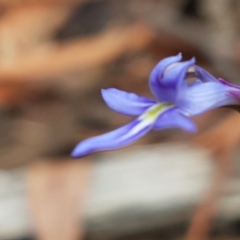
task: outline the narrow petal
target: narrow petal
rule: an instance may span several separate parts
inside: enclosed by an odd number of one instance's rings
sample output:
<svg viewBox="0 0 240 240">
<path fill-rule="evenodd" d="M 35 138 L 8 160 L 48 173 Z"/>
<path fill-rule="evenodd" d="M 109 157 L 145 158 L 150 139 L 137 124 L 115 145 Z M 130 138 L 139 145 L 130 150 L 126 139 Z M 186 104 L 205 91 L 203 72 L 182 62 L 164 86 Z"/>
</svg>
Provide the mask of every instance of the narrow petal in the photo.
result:
<svg viewBox="0 0 240 240">
<path fill-rule="evenodd" d="M 218 78 L 218 81 L 223 84 L 237 89 L 240 89 L 240 86 L 229 82 L 221 78 Z"/>
<path fill-rule="evenodd" d="M 237 103 L 238 104 L 240 105 L 240 90 L 231 90 L 230 89 L 229 94 L 237 100 L 238 100 Z"/>
<path fill-rule="evenodd" d="M 198 66 L 195 66 L 196 76 L 199 79 L 203 82 L 216 82 L 217 84 L 218 80 L 217 78 L 216 78 L 211 74 L 202 68 Z"/>
<path fill-rule="evenodd" d="M 149 78 L 149 82 L 150 88 L 154 96 L 159 99 L 163 101 L 169 101 L 168 95 L 166 94 L 165 93 L 162 85 L 160 81 L 162 77 L 164 72 L 169 65 L 176 63 L 180 61 L 182 57 L 182 55 L 180 52 L 178 55 L 166 58 L 160 61 L 154 68 L 151 73 Z"/>
<path fill-rule="evenodd" d="M 111 88 L 107 89 L 102 89 L 102 96 L 107 105 L 112 109 L 117 112 L 130 116 L 139 116 L 151 106 L 156 103 L 156 101 L 143 97 L 141 97 L 133 93 L 128 93 L 114 88 Z"/>
<path fill-rule="evenodd" d="M 206 83 L 193 85 L 181 90 L 180 93 L 181 94 L 178 99 L 176 105 L 180 108 L 182 113 L 186 115 L 192 116 L 197 115 L 214 108 L 227 105 L 232 105 L 236 104 L 240 101 L 231 94 L 232 87 L 227 86 L 220 83 L 212 82 L 208 82 Z"/>
<path fill-rule="evenodd" d="M 188 69 L 194 65 L 195 63 L 195 58 L 193 58 L 188 61 L 183 62 L 174 65 L 167 70 L 161 80 L 161 84 L 162 83 L 165 85 L 163 86 L 171 87 L 175 88 L 179 86 L 180 83 L 184 80 Z"/>
<path fill-rule="evenodd" d="M 177 108 L 173 108 L 166 111 L 158 117 L 158 118 L 154 124 L 153 128 L 154 130 L 158 130 L 166 128 L 180 128 L 189 132 L 196 132 L 197 130 L 197 128 L 194 122 L 189 118 L 181 114 Z"/>
<path fill-rule="evenodd" d="M 110 150 L 117 149 L 123 147 L 132 143 L 144 135 L 151 130 L 154 123 L 159 115 L 171 107 L 167 104 L 156 104 L 151 107 L 139 117 L 126 125 L 108 133 L 98 136 L 87 139 L 79 143 L 75 148 L 72 153 L 72 157 L 82 157 L 89 154 L 93 153 L 97 151 Z"/>
<path fill-rule="evenodd" d="M 182 84 L 186 85 L 185 80 L 186 74 L 189 68 L 193 66 L 195 62 L 194 58 L 191 59 L 191 60 L 179 63 L 174 63 L 168 66 L 165 70 L 162 76 L 154 74 L 155 75 L 150 76 L 150 87 L 152 91 L 157 97 L 160 101 L 162 101 L 175 102 L 177 98 L 179 88 Z"/>
<path fill-rule="evenodd" d="M 87 139 L 79 143 L 75 148 L 72 153 L 72 157 L 78 158 L 98 151 L 111 150 L 117 149 L 125 146 L 135 141 L 140 138 L 144 135 L 151 129 L 151 125 L 145 123 L 145 122 L 141 121 L 137 119 L 128 124 L 115 130 L 105 134 Z"/>
</svg>

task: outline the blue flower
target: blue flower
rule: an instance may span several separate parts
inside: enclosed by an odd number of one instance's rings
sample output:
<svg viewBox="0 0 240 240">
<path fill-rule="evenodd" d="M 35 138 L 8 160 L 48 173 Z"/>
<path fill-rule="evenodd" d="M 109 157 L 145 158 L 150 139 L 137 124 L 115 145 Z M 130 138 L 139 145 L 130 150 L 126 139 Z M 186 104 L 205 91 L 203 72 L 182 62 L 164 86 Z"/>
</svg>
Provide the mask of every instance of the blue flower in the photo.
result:
<svg viewBox="0 0 240 240">
<path fill-rule="evenodd" d="M 179 128 L 194 133 L 197 129 L 195 124 L 189 117 L 197 115 L 214 108 L 230 105 L 236 105 L 240 103 L 240 87 L 227 82 L 225 80 L 216 78 L 200 67 L 196 65 L 194 57 L 190 61 L 180 62 L 182 57 L 180 53 L 178 55 L 166 58 L 160 61 L 151 72 L 149 80 L 150 89 L 157 100 L 141 97 L 133 93 L 129 93 L 113 88 L 102 90 L 102 96 L 107 105 L 114 110 L 119 113 L 130 116 L 136 116 L 137 118 L 124 126 L 105 134 L 87 139 L 79 143 L 72 152 L 72 157 L 81 157 L 98 151 L 118 149 L 132 143 L 143 136 L 152 129 L 156 130 L 168 128 Z M 195 78 L 195 82 L 189 83 L 189 78 Z"/>
</svg>

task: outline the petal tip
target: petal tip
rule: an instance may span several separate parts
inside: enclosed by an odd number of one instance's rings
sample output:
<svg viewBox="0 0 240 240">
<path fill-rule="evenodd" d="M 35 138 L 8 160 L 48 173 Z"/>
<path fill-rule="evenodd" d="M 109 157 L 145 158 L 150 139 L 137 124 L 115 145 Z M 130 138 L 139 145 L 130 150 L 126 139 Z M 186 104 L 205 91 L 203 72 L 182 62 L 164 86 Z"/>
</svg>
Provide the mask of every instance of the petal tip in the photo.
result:
<svg viewBox="0 0 240 240">
<path fill-rule="evenodd" d="M 74 158 L 81 158 L 89 154 L 90 154 L 90 153 L 89 149 L 87 149 L 81 144 L 84 142 L 79 142 L 81 143 L 78 143 L 72 151 L 71 153 L 71 157 Z"/>
<path fill-rule="evenodd" d="M 107 92 L 109 90 L 107 89 L 102 88 L 101 90 L 101 94 L 103 94 Z"/>
<path fill-rule="evenodd" d="M 198 129 L 196 125 L 190 129 L 189 128 L 189 132 L 194 134 L 195 133 L 199 130 Z"/>
<path fill-rule="evenodd" d="M 175 57 L 175 62 L 178 62 L 182 60 L 182 52 L 180 52 L 176 55 L 172 57 Z"/>
<path fill-rule="evenodd" d="M 71 155 L 72 158 L 79 158 L 81 157 L 76 154 L 77 153 L 72 152 Z"/>
<path fill-rule="evenodd" d="M 81 156 L 77 150 L 76 151 L 76 146 L 71 153 L 71 157 L 74 158 L 80 158 Z"/>
<path fill-rule="evenodd" d="M 185 130 L 191 133 L 196 133 L 198 130 L 198 128 L 196 124 L 194 124 L 196 123 L 191 120 L 193 119 L 189 119 L 190 121 L 190 123 L 186 129 L 185 127 Z"/>
<path fill-rule="evenodd" d="M 196 127 L 195 123 L 191 122 L 192 123 L 188 125 L 190 126 L 185 126 L 185 127 L 181 129 L 184 130 L 192 134 L 195 134 L 198 130 L 197 125 Z"/>
<path fill-rule="evenodd" d="M 184 64 L 185 66 L 189 65 L 187 66 L 191 65 L 195 65 L 196 61 L 196 59 L 197 58 L 193 57 L 190 59 L 182 62 L 182 64 Z"/>
<path fill-rule="evenodd" d="M 195 64 L 196 63 L 196 59 L 197 58 L 193 57 L 189 60 L 192 64 Z"/>
<path fill-rule="evenodd" d="M 101 94 L 105 102 L 107 102 L 109 100 L 112 95 L 111 93 L 112 93 L 113 88 L 110 88 L 106 89 L 101 89 Z"/>
</svg>

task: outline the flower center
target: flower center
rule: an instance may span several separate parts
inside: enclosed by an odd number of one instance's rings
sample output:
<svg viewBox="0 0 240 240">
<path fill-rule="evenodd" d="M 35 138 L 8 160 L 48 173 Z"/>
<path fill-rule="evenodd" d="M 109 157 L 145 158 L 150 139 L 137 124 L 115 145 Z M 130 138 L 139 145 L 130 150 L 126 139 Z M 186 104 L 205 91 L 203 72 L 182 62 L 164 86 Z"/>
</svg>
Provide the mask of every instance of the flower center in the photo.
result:
<svg viewBox="0 0 240 240">
<path fill-rule="evenodd" d="M 147 119 L 152 120 L 156 119 L 159 115 L 161 113 L 165 111 L 175 105 L 173 103 L 165 102 L 164 103 L 160 103 L 156 104 L 146 111 L 142 116 L 143 119 Z"/>
</svg>

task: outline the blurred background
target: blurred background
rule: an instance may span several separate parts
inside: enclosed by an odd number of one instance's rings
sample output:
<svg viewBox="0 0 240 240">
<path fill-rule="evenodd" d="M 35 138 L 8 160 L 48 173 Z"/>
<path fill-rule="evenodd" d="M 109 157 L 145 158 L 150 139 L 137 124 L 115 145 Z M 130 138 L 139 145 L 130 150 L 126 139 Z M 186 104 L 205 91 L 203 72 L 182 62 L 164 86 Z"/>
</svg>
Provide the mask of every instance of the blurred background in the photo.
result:
<svg viewBox="0 0 240 240">
<path fill-rule="evenodd" d="M 194 118 L 200 132 L 195 136 L 176 129 L 152 132 L 134 144 L 122 150 L 95 154 L 79 160 L 72 160 L 69 153 L 77 143 L 85 138 L 107 132 L 129 122 L 131 118 L 115 113 L 107 107 L 100 95 L 101 88 L 113 87 L 144 96 L 151 96 L 148 86 L 148 75 L 159 59 L 182 52 L 184 60 L 196 56 L 198 64 L 215 75 L 240 85 L 239 75 L 240 43 L 239 28 L 240 2 L 236 0 L 43 0 L 0 0 L 0 239 L 75 240 L 79 239 L 101 240 L 204 239 L 238 239 L 240 235 L 240 172 L 237 155 L 240 138 L 239 115 L 228 109 L 218 109 Z"/>
</svg>

